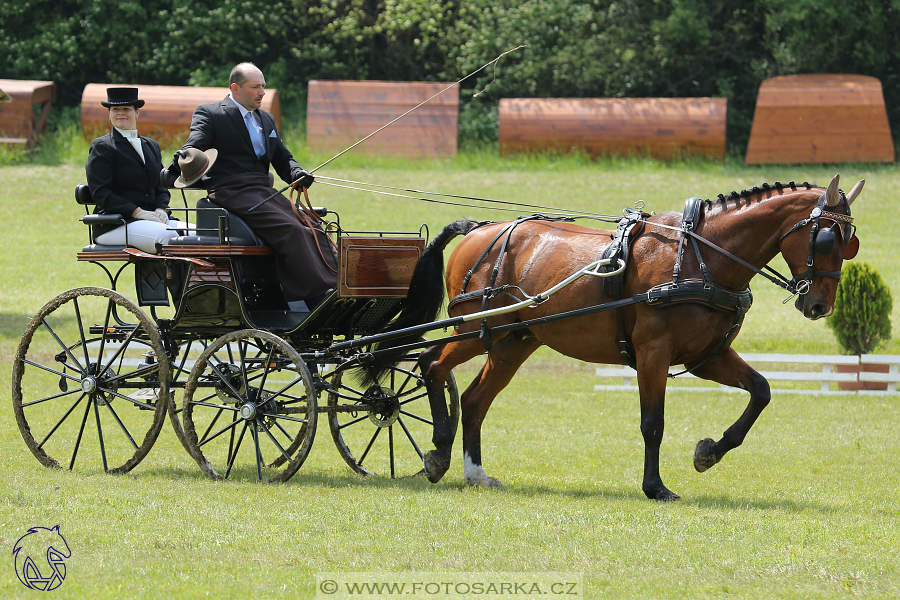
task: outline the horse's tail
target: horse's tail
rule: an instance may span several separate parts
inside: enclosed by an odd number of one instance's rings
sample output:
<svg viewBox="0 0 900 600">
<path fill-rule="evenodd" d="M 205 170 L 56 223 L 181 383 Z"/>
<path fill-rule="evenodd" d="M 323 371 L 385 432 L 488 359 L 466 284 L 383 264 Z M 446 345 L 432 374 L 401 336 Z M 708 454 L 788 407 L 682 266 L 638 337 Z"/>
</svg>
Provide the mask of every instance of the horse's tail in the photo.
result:
<svg viewBox="0 0 900 600">
<path fill-rule="evenodd" d="M 479 224 L 466 219 L 462 219 L 445 226 L 426 248 L 416 265 L 410 283 L 408 293 L 401 311 L 380 333 L 386 333 L 431 322 L 435 320 L 443 304 L 444 296 L 444 269 L 443 252 L 450 241 L 459 235 L 464 235 Z M 375 384 L 392 368 L 398 364 L 407 351 L 396 347 L 416 342 L 422 335 L 417 333 L 378 343 L 373 350 L 389 352 L 377 355 L 363 366 L 364 376 L 368 383 Z"/>
</svg>

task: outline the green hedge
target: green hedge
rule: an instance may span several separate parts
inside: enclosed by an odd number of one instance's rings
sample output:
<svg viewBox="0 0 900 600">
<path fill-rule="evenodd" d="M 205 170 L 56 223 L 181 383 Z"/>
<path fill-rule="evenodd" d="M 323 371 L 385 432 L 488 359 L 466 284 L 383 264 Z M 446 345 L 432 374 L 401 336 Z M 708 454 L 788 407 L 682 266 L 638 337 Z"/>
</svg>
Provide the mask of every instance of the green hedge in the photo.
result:
<svg viewBox="0 0 900 600">
<path fill-rule="evenodd" d="M 514 45 L 527 44 L 527 48 L 503 60 L 489 91 L 475 99 L 471 95 L 494 79 L 493 71 L 486 71 L 463 88 L 461 96 L 461 141 L 496 140 L 497 103 L 500 97 L 590 97 L 717 96 L 729 98 L 728 133 L 731 151 L 744 152 L 759 84 L 767 77 L 794 73 L 833 72 L 871 75 L 881 79 L 895 138 L 900 131 L 900 19 L 894 0 L 623 0 L 614 2 L 595 0 L 285 0 L 279 3 L 262 0 L 22 0 L 0 3 L 0 77 L 56 80 L 62 106 L 76 106 L 86 82 L 133 82 L 172 85 L 224 85 L 231 65 L 249 59 L 263 68 L 270 86 L 279 88 L 285 114 L 294 121 L 304 118 L 306 83 L 311 79 L 456 80 Z"/>
</svg>

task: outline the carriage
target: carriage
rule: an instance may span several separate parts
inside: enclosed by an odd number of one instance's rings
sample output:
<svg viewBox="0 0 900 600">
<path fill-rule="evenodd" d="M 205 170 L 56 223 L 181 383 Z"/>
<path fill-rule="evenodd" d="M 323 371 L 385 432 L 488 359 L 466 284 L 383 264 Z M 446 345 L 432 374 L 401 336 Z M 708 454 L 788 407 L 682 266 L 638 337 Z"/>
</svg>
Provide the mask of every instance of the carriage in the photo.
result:
<svg viewBox="0 0 900 600">
<path fill-rule="evenodd" d="M 749 281 L 757 275 L 786 290 L 804 316 L 816 320 L 832 313 L 842 262 L 854 258 L 860 248 L 849 206 L 860 195 L 864 180 L 844 194 L 835 175 L 828 187 L 777 182 L 707 200 L 688 198 L 684 211 L 651 214 L 627 208 L 624 217 L 587 216 L 617 222 L 615 232 L 575 225 L 571 216 L 532 215 L 504 223 L 457 221 L 445 227 L 426 248 L 423 233 L 358 233 L 342 230 L 337 214 L 330 229 L 339 250 L 338 288 L 312 310 L 293 310 L 280 293 L 270 249 L 237 217 L 204 198 L 196 204 L 196 228 L 153 255 L 128 247 L 85 246 L 77 259 L 101 265 L 112 289 L 80 288 L 63 293 L 42 308 L 27 327 L 13 364 L 13 402 L 18 424 L 29 448 L 44 465 L 74 468 L 86 431 L 96 434 L 95 454 L 106 472 L 126 472 L 139 463 L 156 440 L 167 411 L 178 438 L 209 477 L 283 481 L 295 474 L 310 452 L 320 412 L 324 414 L 340 454 L 356 473 L 400 476 L 423 473 L 437 483 L 449 467 L 459 422 L 467 484 L 500 486 L 482 467 L 481 426 L 492 402 L 524 362 L 541 344 L 583 361 L 632 364 L 636 368 L 641 399 L 640 429 L 645 443 L 643 491 L 650 499 L 678 499 L 663 483 L 659 470 L 666 386 L 670 366 L 680 364 L 699 377 L 745 390 L 751 395 L 746 409 L 718 440 L 703 438 L 694 449 L 694 467 L 703 473 L 740 445 L 771 398 L 768 382 L 730 347 L 752 302 Z M 459 395 L 451 369 L 486 352 L 487 362 L 463 395 Z M 124 267 L 134 263 L 137 304 L 115 290 Z M 455 236 L 465 235 L 450 257 L 444 278 L 443 250 Z M 767 264 L 781 253 L 793 277 L 782 275 Z M 447 319 L 436 320 L 446 289 L 450 296 Z M 156 312 L 172 298 L 174 316 L 162 319 Z M 427 332 L 451 329 L 449 337 L 422 340 Z M 86 206 L 91 198 L 79 187 L 75 197 Z"/>
<path fill-rule="evenodd" d="M 315 213 L 330 220 L 328 230 L 337 245 L 339 260 L 338 287 L 312 309 L 285 302 L 276 273 L 274 252 L 240 217 L 201 197 L 191 209 L 183 192 L 185 219 L 195 226 L 152 255 L 127 246 L 103 246 L 90 241 L 76 258 L 99 266 L 108 277 L 109 288 L 85 287 L 63 292 L 38 311 L 23 334 L 13 365 L 13 407 L 27 447 L 46 467 L 99 468 L 111 473 L 129 472 L 150 452 L 168 416 L 179 440 L 209 477 L 283 481 L 295 474 L 310 452 L 320 417 L 325 419 L 340 454 L 356 473 L 402 477 L 422 471 L 422 444 L 431 438 L 429 407 L 413 352 L 379 385 L 364 385 L 349 369 L 361 350 L 331 351 L 334 342 L 356 340 L 382 328 L 401 308 L 414 266 L 425 245 L 427 231 L 366 233 L 343 230 L 338 214 L 318 207 Z M 75 200 L 87 210 L 83 223 L 120 223 L 119 215 L 89 215 L 93 202 L 87 185 L 76 186 Z M 452 375 L 446 383 L 449 412 L 458 415 L 459 396 Z M 136 302 L 120 293 L 132 265 Z"/>
</svg>

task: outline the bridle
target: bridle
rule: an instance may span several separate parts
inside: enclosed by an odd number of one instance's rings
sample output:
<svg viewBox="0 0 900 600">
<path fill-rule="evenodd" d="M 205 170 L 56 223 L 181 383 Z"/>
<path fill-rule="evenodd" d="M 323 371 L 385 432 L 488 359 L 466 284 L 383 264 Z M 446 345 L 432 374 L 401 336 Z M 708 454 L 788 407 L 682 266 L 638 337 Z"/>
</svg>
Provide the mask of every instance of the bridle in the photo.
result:
<svg viewBox="0 0 900 600">
<path fill-rule="evenodd" d="M 834 227 L 838 225 L 845 247 L 845 259 L 853 258 L 858 247 L 851 244 L 855 235 L 855 228 L 852 216 L 831 212 L 824 210 L 827 192 L 823 192 L 819 198 L 816 206 L 811 212 L 809 217 L 798 222 L 788 231 L 779 238 L 779 250 L 783 240 L 791 234 L 811 224 L 806 266 L 807 270 L 788 280 L 783 276 L 777 275 L 786 283 L 785 288 L 794 295 L 805 295 L 809 290 L 813 277 L 830 277 L 841 281 L 841 272 L 824 271 L 814 268 L 814 258 L 816 253 L 827 255 L 833 251 L 836 238 Z M 832 221 L 832 227 L 822 228 L 819 221 L 823 218 Z M 842 201 L 846 203 L 846 197 L 840 192 Z"/>
</svg>

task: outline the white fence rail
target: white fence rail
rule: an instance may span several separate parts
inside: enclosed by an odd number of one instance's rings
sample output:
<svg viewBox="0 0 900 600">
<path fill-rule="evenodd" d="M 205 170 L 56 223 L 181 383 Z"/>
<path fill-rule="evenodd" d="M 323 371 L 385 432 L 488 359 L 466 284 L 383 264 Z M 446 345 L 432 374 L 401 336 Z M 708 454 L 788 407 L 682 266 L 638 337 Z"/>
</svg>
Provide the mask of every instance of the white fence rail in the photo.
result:
<svg viewBox="0 0 900 600">
<path fill-rule="evenodd" d="M 741 357 L 760 372 L 770 383 L 772 393 L 831 394 L 898 394 L 897 385 L 900 380 L 900 355 L 864 355 L 860 356 L 772 354 L 741 353 Z M 622 384 L 596 384 L 594 390 L 637 391 L 636 371 L 626 366 L 617 365 L 596 368 L 596 376 L 608 379 L 622 379 Z M 737 388 L 716 385 L 703 387 L 676 384 L 680 379 L 698 381 L 697 377 L 688 372 L 669 382 L 669 389 L 696 391 L 743 392 Z M 832 384 L 845 383 L 862 383 L 879 382 L 887 386 L 886 390 L 862 389 L 858 390 L 832 389 Z M 780 368 L 801 367 L 794 370 L 766 370 L 759 367 L 767 364 Z M 871 371 L 873 365 L 888 365 L 888 373 Z M 772 383 L 777 381 L 790 382 L 800 384 L 789 387 L 779 387 Z M 848 368 L 859 367 L 858 372 L 838 372 L 838 366 Z M 682 371 L 683 366 L 673 366 L 670 372 Z"/>
</svg>

